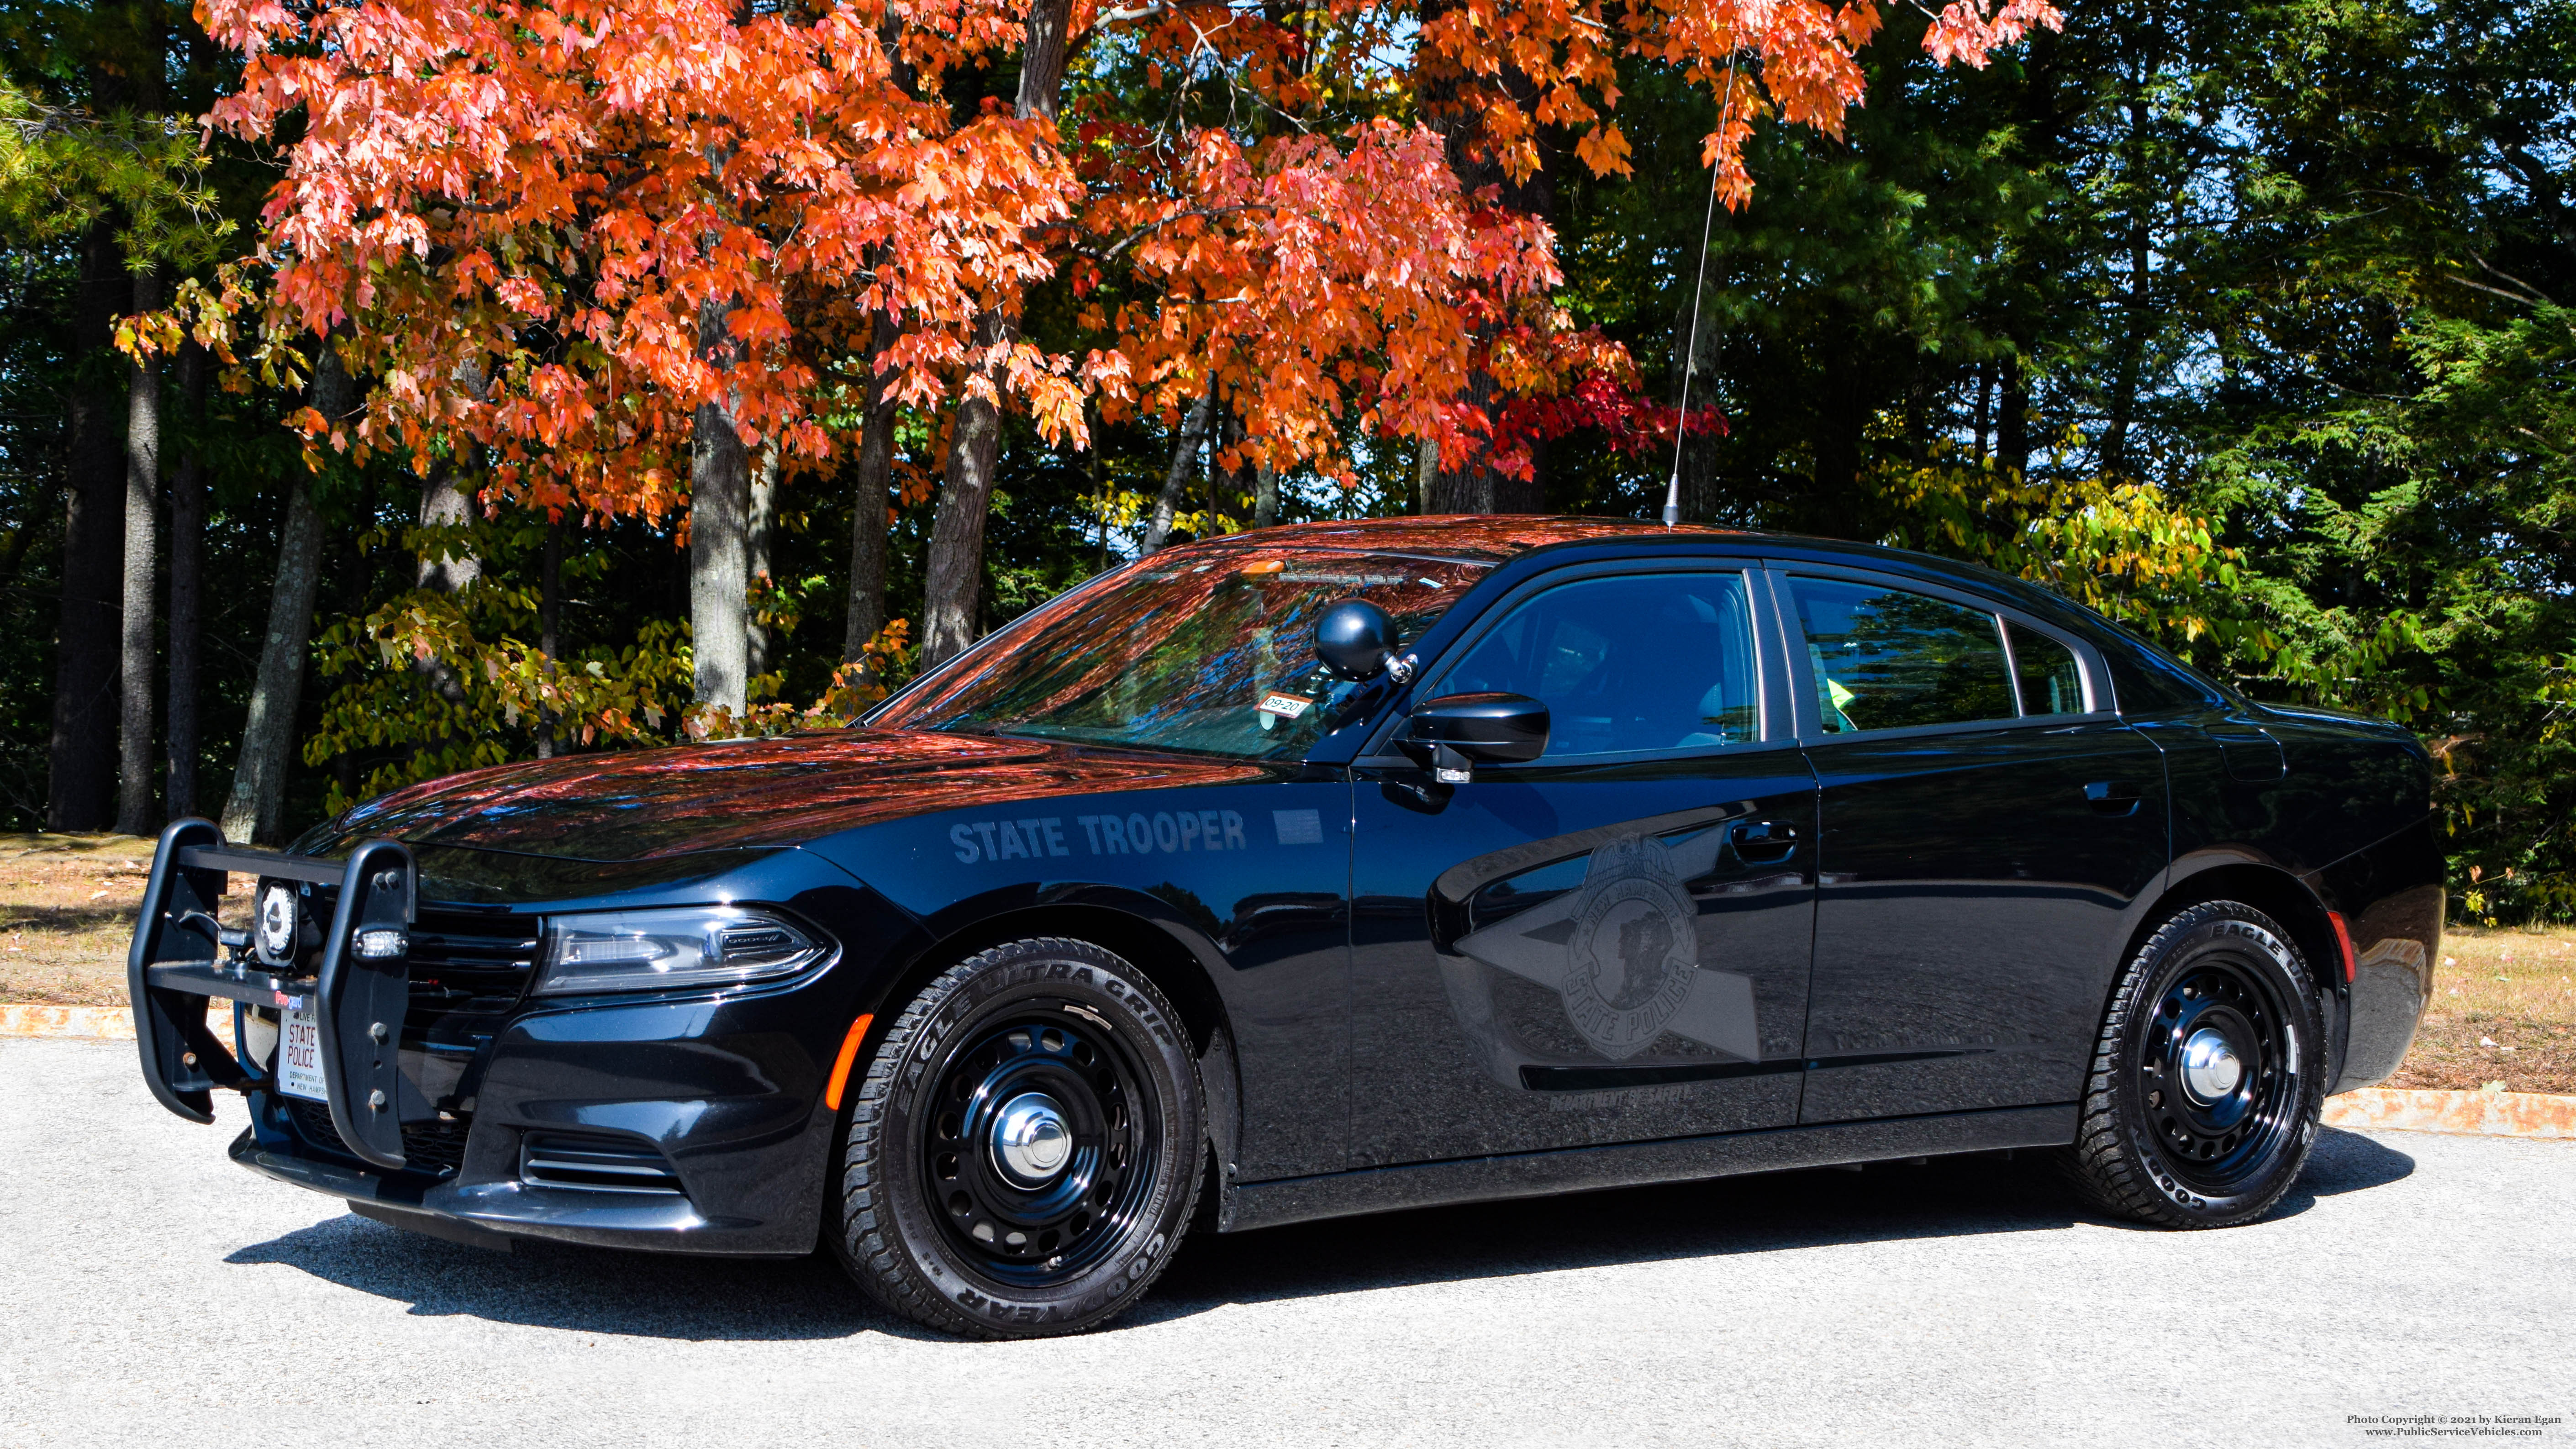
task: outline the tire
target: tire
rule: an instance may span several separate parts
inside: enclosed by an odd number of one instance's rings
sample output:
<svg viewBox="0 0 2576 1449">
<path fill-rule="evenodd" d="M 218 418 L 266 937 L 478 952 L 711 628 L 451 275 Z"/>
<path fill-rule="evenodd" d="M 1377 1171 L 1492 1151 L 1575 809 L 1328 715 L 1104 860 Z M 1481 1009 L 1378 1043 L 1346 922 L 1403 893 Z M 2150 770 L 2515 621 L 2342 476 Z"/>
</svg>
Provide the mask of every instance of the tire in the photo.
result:
<svg viewBox="0 0 2576 1449">
<path fill-rule="evenodd" d="M 2075 1187 L 2106 1212 L 2144 1223 L 2182 1229 L 2234 1226 L 2269 1213 L 2296 1180 L 2316 1137 L 2325 1083 L 2322 1017 L 2308 963 L 2278 924 L 2245 903 L 2218 901 L 2193 906 L 2164 923 L 2136 954 L 2115 990 L 2093 1054 L 2077 1141 L 2064 1158 Z"/>
<path fill-rule="evenodd" d="M 1040 937 L 998 946 L 946 970 L 912 999 L 880 1040 L 849 1108 L 837 1230 L 826 1233 L 852 1278 L 885 1308 L 942 1331 L 988 1338 L 1044 1337 L 1095 1328 L 1137 1301 L 1169 1261 L 1190 1219 L 1198 1193 L 1206 1107 L 1187 1031 L 1161 992 L 1132 964 L 1088 942 Z"/>
</svg>

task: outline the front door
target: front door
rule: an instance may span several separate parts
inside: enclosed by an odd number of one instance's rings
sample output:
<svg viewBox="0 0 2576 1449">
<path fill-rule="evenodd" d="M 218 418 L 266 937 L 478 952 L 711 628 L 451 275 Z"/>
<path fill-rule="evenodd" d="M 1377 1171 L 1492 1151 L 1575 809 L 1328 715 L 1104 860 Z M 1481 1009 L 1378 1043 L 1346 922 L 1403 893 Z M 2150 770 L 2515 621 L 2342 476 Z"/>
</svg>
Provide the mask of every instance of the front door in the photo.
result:
<svg viewBox="0 0 2576 1449">
<path fill-rule="evenodd" d="M 2081 642 L 1967 596 L 1855 574 L 1797 574 L 1779 580 L 1803 643 L 1802 729 L 1819 782 L 1821 826 L 1815 974 L 1806 1038 L 1810 1066 L 1801 1121 L 1816 1122 L 2076 1100 L 2137 896 L 2155 885 L 2168 859 L 2162 753 L 2095 701 L 2110 698 L 2100 659 Z"/>
<path fill-rule="evenodd" d="M 1712 559 L 1706 569 L 1580 570 L 1536 582 L 1432 665 L 1414 698 L 1489 690 L 1532 695 L 1551 709 L 1549 749 L 1526 766 L 1478 766 L 1470 782 L 1446 786 L 1391 752 L 1359 761 L 1354 793 L 1352 1070 L 1355 1167 L 1790 1125 L 1796 1118 L 1814 892 L 1812 774 L 1790 739 L 1785 650 L 1756 607 L 1760 573 Z"/>
</svg>

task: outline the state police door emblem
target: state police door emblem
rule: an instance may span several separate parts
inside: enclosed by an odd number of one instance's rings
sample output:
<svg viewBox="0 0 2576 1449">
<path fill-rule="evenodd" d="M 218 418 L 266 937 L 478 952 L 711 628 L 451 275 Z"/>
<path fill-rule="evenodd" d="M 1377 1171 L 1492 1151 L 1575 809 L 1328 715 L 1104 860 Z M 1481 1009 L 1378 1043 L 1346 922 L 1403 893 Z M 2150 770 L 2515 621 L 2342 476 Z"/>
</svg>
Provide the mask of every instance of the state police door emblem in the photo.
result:
<svg viewBox="0 0 2576 1449">
<path fill-rule="evenodd" d="M 1724 832 L 1712 828 L 1675 843 L 1644 835 L 1618 837 L 1594 847 L 1580 888 L 1458 939 L 1455 948 L 1462 956 L 1558 991 L 1571 1026 L 1600 1056 L 1616 1062 L 1639 1055 L 1667 1031 L 1748 1062 L 1761 1057 L 1752 979 L 1702 964 L 1697 908 L 1684 883 L 1713 870 Z M 1470 1031 L 1491 1033 L 1490 1006 L 1471 1012 Z"/>
<path fill-rule="evenodd" d="M 1594 853 L 1580 896 L 1566 970 L 1559 986 L 1571 1024 L 1609 1059 L 1622 1060 L 1648 1047 L 1691 996 L 1698 967 L 1696 912 L 1675 877 L 1660 841 L 1630 839 L 1611 843 Z"/>
</svg>

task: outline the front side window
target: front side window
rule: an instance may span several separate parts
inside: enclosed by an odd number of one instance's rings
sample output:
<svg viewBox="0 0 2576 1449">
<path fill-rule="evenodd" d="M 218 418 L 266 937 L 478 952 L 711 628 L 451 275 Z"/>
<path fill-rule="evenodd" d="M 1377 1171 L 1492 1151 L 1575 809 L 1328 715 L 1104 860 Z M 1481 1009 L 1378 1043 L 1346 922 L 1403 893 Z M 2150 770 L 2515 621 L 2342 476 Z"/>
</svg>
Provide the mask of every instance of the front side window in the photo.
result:
<svg viewBox="0 0 2576 1449">
<path fill-rule="evenodd" d="M 1547 758 L 1682 749 L 1745 743 L 1760 739 L 1758 672 L 1746 580 L 1739 572 L 1621 576 L 1572 581 L 1547 589 L 1511 610 L 1499 625 L 1475 640 L 1463 657 L 1417 690 L 1417 698 L 1488 690 L 1540 699 L 1551 712 Z"/>
<path fill-rule="evenodd" d="M 1808 647 L 1823 733 L 1834 734 L 2016 718 L 2013 677 L 1995 615 L 1936 598 L 1878 585 L 1812 578 L 1792 578 L 1788 583 Z"/>
<path fill-rule="evenodd" d="M 1488 562 L 1357 551 L 1263 550 L 1249 545 L 1158 554 L 1096 590 L 1043 605 L 957 671 L 896 699 L 867 719 L 877 727 L 991 733 L 1267 759 L 1299 759 L 1355 686 L 1328 676 L 1316 659 L 1311 631 L 1321 610 L 1344 599 L 1366 599 L 1389 613 L 1402 643 L 1412 642 L 1489 570 Z"/>
</svg>

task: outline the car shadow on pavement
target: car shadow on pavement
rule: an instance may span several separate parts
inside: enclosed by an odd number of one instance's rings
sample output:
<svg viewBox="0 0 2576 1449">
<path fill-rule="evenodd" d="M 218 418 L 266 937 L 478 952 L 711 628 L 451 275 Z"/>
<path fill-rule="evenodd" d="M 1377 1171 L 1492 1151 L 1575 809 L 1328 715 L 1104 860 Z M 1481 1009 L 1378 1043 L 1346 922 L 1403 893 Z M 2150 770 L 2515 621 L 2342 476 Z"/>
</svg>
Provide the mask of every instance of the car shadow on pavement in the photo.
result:
<svg viewBox="0 0 2576 1449">
<path fill-rule="evenodd" d="M 2084 1222 L 2126 1227 L 2079 1204 L 2042 1153 L 1875 1165 L 1862 1172 L 1815 1170 L 1394 1213 L 1228 1235 L 1194 1234 L 1145 1301 L 1122 1322 L 1136 1324 L 1185 1318 L 1225 1305 L 1582 1268 L 1867 1243 L 2060 1229 Z M 448 1243 L 346 1214 L 233 1252 L 227 1265 L 282 1264 L 354 1290 L 410 1304 L 410 1312 L 595 1333 L 693 1340 L 831 1340 L 871 1332 L 909 1338 L 941 1337 L 873 1308 L 825 1254 L 792 1261 L 727 1261 L 528 1242 L 510 1255 Z M 2391 1183 L 2413 1172 L 2414 1160 L 2367 1137 L 2328 1129 L 2275 1218 L 2304 1213 L 2321 1199 Z"/>
<path fill-rule="evenodd" d="M 282 1264 L 354 1290 L 409 1304 L 419 1316 L 468 1316 L 494 1322 L 604 1334 L 690 1340 L 828 1340 L 870 1332 L 936 1341 L 942 1336 L 874 1308 L 826 1255 L 788 1260 L 741 1260 L 621 1251 L 547 1242 L 523 1242 L 507 1253 L 432 1238 L 347 1214 L 237 1250 L 223 1260 L 230 1265 Z"/>
<path fill-rule="evenodd" d="M 2154 1231 L 2098 1212 L 2074 1196 L 2045 1152 L 1935 1158 L 1923 1165 L 1873 1164 L 1863 1171 L 1811 1170 L 1556 1197 L 1420 1210 L 1186 1240 L 1176 1261 L 1135 1315 L 1138 1321 L 1185 1316 L 1227 1304 L 1589 1267 L 1762 1253 L 1837 1245 L 2059 1229 L 2079 1223 Z M 2267 1221 L 2304 1212 L 2321 1198 L 2395 1182 L 2414 1171 L 2414 1159 L 2363 1136 L 2323 1130 L 2306 1171 Z"/>
<path fill-rule="evenodd" d="M 2320 1198 L 2384 1185 L 2412 1175 L 2416 1164 L 2412 1157 L 2368 1136 L 2333 1128 L 2323 1128 L 2298 1182 L 2265 1219 L 2271 1221 L 2296 1216 L 2313 1207 Z"/>
</svg>

